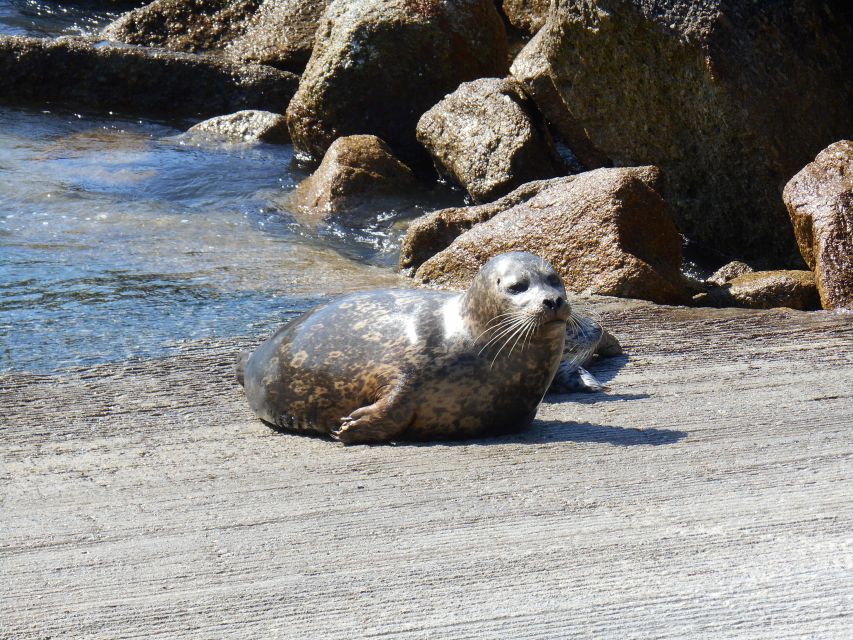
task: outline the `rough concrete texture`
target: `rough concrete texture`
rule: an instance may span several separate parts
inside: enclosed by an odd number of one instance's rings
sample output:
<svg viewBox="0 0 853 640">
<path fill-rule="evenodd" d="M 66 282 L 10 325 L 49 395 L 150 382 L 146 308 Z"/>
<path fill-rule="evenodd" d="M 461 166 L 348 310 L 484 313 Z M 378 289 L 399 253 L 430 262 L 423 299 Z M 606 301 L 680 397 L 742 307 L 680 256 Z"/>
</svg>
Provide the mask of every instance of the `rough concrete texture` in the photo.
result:
<svg viewBox="0 0 853 640">
<path fill-rule="evenodd" d="M 826 147 L 815 159 L 792 178 L 786 186 L 783 195 L 794 229 L 800 251 L 807 264 L 815 273 L 823 308 L 845 308 L 853 311 L 853 141 L 843 140 Z"/>
<path fill-rule="evenodd" d="M 770 266 L 800 266 L 795 243 L 779 194 L 784 183 L 828 144 L 847 135 L 853 126 L 853 88 L 849 60 L 853 59 L 853 22 L 842 0 L 799 0 L 792 2 L 754 2 L 750 0 L 554 0 L 546 24 L 512 66 L 512 74 L 527 84 L 544 115 L 552 121 L 581 160 L 591 146 L 618 166 L 655 164 L 665 172 L 678 227 L 690 238 L 732 257 L 763 260 Z"/>
<path fill-rule="evenodd" d="M 481 77 L 504 76 L 507 69 L 507 45 L 505 28 L 492 0 L 354 0 L 333 2 L 326 11 L 316 34 L 316 44 L 287 114 L 294 146 L 318 160 L 337 137 L 356 134 L 373 134 L 384 140 L 406 162 L 429 160 L 415 138 L 415 127 L 421 115 L 462 82 Z"/>
<path fill-rule="evenodd" d="M 187 131 L 191 134 L 201 133 L 239 142 L 265 142 L 283 144 L 290 142 L 286 119 L 282 114 L 255 110 L 243 110 L 229 115 L 219 116 L 206 120 L 195 125 Z"/>
<path fill-rule="evenodd" d="M 488 202 L 504 195 L 523 184 L 535 180 L 549 178 L 562 173 L 558 156 L 546 127 L 519 83 L 511 79 L 481 78 L 461 85 L 423 115 L 417 124 L 417 138 L 428 150 L 439 173 L 465 188 L 475 202 Z"/>
<path fill-rule="evenodd" d="M 564 179 L 540 180 L 538 191 L 527 199 L 479 223 L 460 235 L 448 246 L 418 266 L 413 277 L 421 283 L 446 286 L 465 287 L 484 263 L 494 256 L 508 251 L 525 250 L 544 257 L 559 271 L 568 291 L 638 298 L 666 303 L 684 302 L 688 297 L 680 270 L 682 260 L 681 237 L 660 194 L 661 173 L 654 167 L 597 169 Z M 421 241 L 415 236 L 425 229 L 431 234 L 434 227 L 428 224 L 408 228 L 406 245 L 418 245 Z M 439 212 L 426 218 L 442 218 Z M 466 214 L 463 221 L 468 222 L 472 214 Z"/>
<path fill-rule="evenodd" d="M 319 167 L 292 192 L 290 200 L 302 219 L 315 222 L 335 218 L 352 218 L 366 213 L 375 214 L 378 209 L 376 199 L 386 195 L 399 201 L 399 194 L 415 189 L 415 181 L 410 168 L 398 160 L 383 141 L 373 135 L 356 135 L 339 138 L 329 147 Z"/>
<path fill-rule="evenodd" d="M 0 36 L 0 99 L 4 102 L 50 102 L 68 106 L 146 115 L 166 114 L 170 116 L 211 116 L 232 113 L 246 108 L 283 112 L 298 85 L 298 76 L 266 66 L 237 64 L 218 57 L 150 49 L 98 45 L 84 38 L 63 38 L 55 40 L 22 37 Z"/>
<path fill-rule="evenodd" d="M 331 0 L 265 0 L 252 17 L 244 32 L 226 47 L 226 52 L 232 59 L 270 65 L 297 73 L 302 73 L 310 57 L 314 42 L 314 38 L 321 16 Z"/>
<path fill-rule="evenodd" d="M 126 13 L 104 28 L 103 36 L 108 39 L 124 43 L 191 52 L 220 49 L 244 32 L 248 21 L 258 9 L 260 0 L 155 0 L 149 4 Z"/>
<path fill-rule="evenodd" d="M 252 416 L 233 377 L 233 358 L 256 340 L 191 343 L 175 357 L 45 375 L 11 374 L 0 377 L 0 445 L 3 455 L 0 560 L 5 587 L 0 596 L 1 636 L 23 640 L 42 638 L 399 638 L 765 638 L 841 639 L 853 636 L 852 526 L 853 318 L 849 314 L 676 309 L 623 301 L 589 303 L 630 354 L 593 365 L 592 372 L 610 385 L 612 392 L 548 397 L 531 429 L 517 436 L 430 446 L 347 447 L 324 440 L 275 433 Z"/>
<path fill-rule="evenodd" d="M 770 271 L 746 272 L 731 279 L 719 287 L 711 288 L 698 302 L 712 306 L 725 307 L 736 307 L 756 309 L 769 309 L 777 307 L 787 307 L 800 310 L 820 309 L 820 301 L 813 273 L 805 270 L 777 270 Z"/>
</svg>

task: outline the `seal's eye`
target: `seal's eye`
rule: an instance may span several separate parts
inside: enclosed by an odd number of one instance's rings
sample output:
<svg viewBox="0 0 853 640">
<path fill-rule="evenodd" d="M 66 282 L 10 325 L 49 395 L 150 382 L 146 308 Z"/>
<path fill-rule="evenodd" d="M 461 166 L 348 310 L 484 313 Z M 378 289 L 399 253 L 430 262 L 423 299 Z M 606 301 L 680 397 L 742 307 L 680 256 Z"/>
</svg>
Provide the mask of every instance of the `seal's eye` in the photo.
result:
<svg viewBox="0 0 853 640">
<path fill-rule="evenodd" d="M 516 294 L 521 293 L 527 290 L 529 286 L 528 281 L 524 280 L 519 281 L 507 287 L 510 292 Z"/>
<path fill-rule="evenodd" d="M 557 274 L 552 274 L 547 278 L 547 282 L 551 287 L 559 288 L 562 284 L 561 280 Z"/>
</svg>

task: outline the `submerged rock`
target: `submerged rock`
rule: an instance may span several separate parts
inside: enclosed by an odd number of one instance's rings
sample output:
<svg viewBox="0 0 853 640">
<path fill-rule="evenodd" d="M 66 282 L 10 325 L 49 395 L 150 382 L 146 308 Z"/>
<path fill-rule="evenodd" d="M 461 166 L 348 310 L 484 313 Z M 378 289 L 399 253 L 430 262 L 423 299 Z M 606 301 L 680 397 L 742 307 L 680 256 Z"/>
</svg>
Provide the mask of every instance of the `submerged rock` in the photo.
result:
<svg viewBox="0 0 853 640">
<path fill-rule="evenodd" d="M 195 125 L 187 131 L 191 134 L 205 134 L 240 142 L 265 142 L 279 144 L 284 144 L 290 141 L 285 117 L 281 114 L 256 110 L 243 110 L 229 115 L 219 116 L 206 120 Z"/>
<path fill-rule="evenodd" d="M 818 154 L 816 158 L 789 181 L 784 190 L 784 200 L 791 218 L 800 251 L 807 264 L 815 273 L 817 285 L 823 307 L 827 309 L 842 308 L 853 309 L 853 141 L 843 140 L 831 145 Z"/>
<path fill-rule="evenodd" d="M 688 237 L 720 252 L 780 263 L 798 263 L 794 238 L 778 193 L 781 185 L 823 147 L 853 130 L 853 81 L 849 62 L 853 57 L 853 28 L 841 1 L 754 2 L 721 0 L 649 2 L 645 0 L 554 0 L 547 22 L 512 65 L 512 75 L 525 83 L 539 108 L 584 163 L 598 155 L 618 165 L 656 164 L 664 170 L 677 224 Z"/>
<path fill-rule="evenodd" d="M 463 84 L 424 114 L 417 124 L 417 138 L 429 151 L 439 172 L 462 186 L 476 202 L 486 202 L 501 196 L 529 181 L 552 177 L 561 173 L 553 143 L 543 123 L 536 121 L 538 115 L 518 83 L 512 80 L 485 78 Z"/>
<path fill-rule="evenodd" d="M 662 303 L 683 303 L 688 299 L 681 272 L 681 237 L 659 192 L 660 172 L 654 166 L 616 169 L 601 169 L 568 177 L 542 181 L 521 187 L 522 197 L 514 193 L 495 203 L 473 207 L 462 215 L 461 229 L 480 216 L 482 220 L 460 235 L 446 248 L 418 265 L 413 277 L 420 282 L 450 286 L 465 286 L 484 263 L 493 256 L 507 251 L 522 250 L 541 255 L 557 268 L 570 291 L 646 299 Z M 413 236 L 426 228 L 435 239 L 435 229 L 449 229 L 445 221 L 431 226 L 430 221 L 443 220 L 444 211 L 426 216 L 426 222 L 411 226 L 405 242 L 411 247 L 419 244 Z M 425 251 L 409 251 L 406 257 L 410 262 L 413 255 L 423 256 Z"/>
<path fill-rule="evenodd" d="M 332 3 L 324 15 L 317 33 L 315 47 L 301 80 L 298 91 L 286 112 L 294 145 L 315 159 L 321 157 L 337 137 L 356 134 L 373 134 L 379 136 L 404 160 L 426 160 L 426 155 L 415 139 L 416 123 L 422 114 L 461 82 L 487 76 L 503 76 L 507 70 L 507 44 L 504 26 L 492 0 L 355 0 Z"/>
<path fill-rule="evenodd" d="M 291 197 L 291 202 L 305 220 L 317 221 L 335 218 L 347 222 L 353 222 L 366 213 L 374 213 L 377 208 L 377 200 L 410 190 L 415 184 L 411 169 L 394 157 L 389 147 L 381 139 L 371 135 L 354 135 L 337 139 L 329 148 L 317 170 L 297 187 Z"/>
<path fill-rule="evenodd" d="M 320 19 L 331 0 L 266 0 L 251 19 L 244 32 L 226 47 L 226 53 L 233 59 L 255 63 L 266 64 L 298 73 L 303 71 L 310 57 L 314 42 L 314 38 Z"/>
<path fill-rule="evenodd" d="M 217 57 L 139 48 L 100 46 L 84 38 L 63 38 L 55 40 L 0 35 L 0 95 L 5 101 L 26 102 L 36 101 L 136 114 L 162 114 L 188 116 L 211 116 L 250 108 L 281 112 L 295 91 L 298 77 L 290 73 L 259 65 L 239 65 Z"/>
<path fill-rule="evenodd" d="M 809 271 L 801 270 L 754 271 L 735 277 L 722 286 L 711 288 L 705 298 L 700 302 L 701 306 L 728 307 L 735 307 L 757 309 L 769 309 L 779 307 L 785 307 L 801 310 L 818 309 L 820 305 L 814 275 Z"/>
<path fill-rule="evenodd" d="M 245 31 L 248 20 L 258 8 L 261 0 L 206 0 L 202 2 L 195 0 L 155 0 L 149 4 L 125 13 L 103 29 L 102 33 L 105 38 L 123 43 L 166 48 L 171 50 L 193 52 L 220 49 Z"/>
</svg>

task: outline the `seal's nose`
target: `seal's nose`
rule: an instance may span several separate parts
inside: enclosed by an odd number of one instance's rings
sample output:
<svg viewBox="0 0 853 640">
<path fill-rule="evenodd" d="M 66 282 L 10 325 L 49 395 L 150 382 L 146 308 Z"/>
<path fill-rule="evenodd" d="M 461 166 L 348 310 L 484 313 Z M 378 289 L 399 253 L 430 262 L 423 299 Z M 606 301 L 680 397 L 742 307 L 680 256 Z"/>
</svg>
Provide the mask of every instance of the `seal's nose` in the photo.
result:
<svg viewBox="0 0 853 640">
<path fill-rule="evenodd" d="M 561 308 L 565 302 L 562 297 L 558 297 L 554 299 L 546 298 L 543 301 L 543 305 L 547 308 L 551 310 L 557 310 Z"/>
</svg>

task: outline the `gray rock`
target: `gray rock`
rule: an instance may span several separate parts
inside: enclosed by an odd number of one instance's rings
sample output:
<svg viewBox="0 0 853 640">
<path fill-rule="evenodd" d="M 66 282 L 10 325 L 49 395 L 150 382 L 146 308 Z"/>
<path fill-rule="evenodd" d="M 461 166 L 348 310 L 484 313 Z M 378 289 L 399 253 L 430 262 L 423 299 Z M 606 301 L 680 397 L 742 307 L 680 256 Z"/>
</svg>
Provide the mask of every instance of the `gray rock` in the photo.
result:
<svg viewBox="0 0 853 640">
<path fill-rule="evenodd" d="M 204 134 L 240 142 L 264 142 L 280 144 L 284 144 L 290 141 L 285 117 L 281 114 L 256 110 L 244 110 L 232 114 L 215 117 L 196 124 L 187 131 L 191 134 Z"/>
<path fill-rule="evenodd" d="M 853 53 L 853 29 L 845 4 L 837 0 L 800 0 L 793 2 L 650 0 L 554 0 L 547 23 L 512 65 L 512 74 L 525 83 L 540 109 L 585 165 L 585 156 L 597 154 L 617 165 L 656 164 L 667 176 L 668 192 L 680 229 L 690 238 L 723 253 L 783 264 L 799 264 L 795 241 L 779 196 L 780 187 L 822 148 L 853 130 L 853 77 L 849 72 Z"/>
<path fill-rule="evenodd" d="M 542 123 L 536 121 L 538 115 L 518 83 L 512 80 L 485 78 L 463 84 L 422 116 L 417 125 L 417 138 L 429 151 L 439 172 L 465 188 L 475 202 L 487 202 L 504 195 L 526 182 L 552 177 L 560 173 L 559 160 L 549 134 Z"/>
<path fill-rule="evenodd" d="M 547 16 L 550 0 L 502 0 L 501 6 L 504 14 L 511 25 L 516 29 L 527 35 L 533 35 L 545 24 Z"/>
<path fill-rule="evenodd" d="M 189 116 L 211 116 L 246 109 L 259 109 L 277 112 L 283 111 L 296 88 L 298 77 L 290 73 L 259 65 L 239 65 L 217 57 L 129 47 L 99 46 L 84 38 L 46 39 L 0 36 L 0 94 L 6 102 L 52 102 L 64 105 L 144 115 L 161 114 Z"/>
<path fill-rule="evenodd" d="M 248 20 L 258 8 L 260 0 L 155 0 L 149 4 L 126 13 L 104 28 L 102 33 L 105 38 L 122 43 L 165 48 L 178 51 L 196 52 L 222 48 L 245 31 Z"/>
<path fill-rule="evenodd" d="M 817 285 L 823 307 L 827 309 L 842 308 L 853 310 L 853 141 L 843 140 L 827 147 L 809 164 L 793 177 L 785 187 L 783 197 L 791 218 L 800 251 L 807 264 L 815 273 Z"/>
<path fill-rule="evenodd" d="M 734 279 L 742 275 L 755 272 L 747 263 L 737 261 L 733 261 L 721 267 L 716 271 L 707 279 L 707 283 L 716 286 L 722 286 Z"/>
<path fill-rule="evenodd" d="M 266 0 L 251 19 L 243 34 L 234 39 L 226 48 L 226 54 L 233 59 L 248 62 L 266 64 L 298 73 L 303 71 L 310 57 L 314 42 L 314 38 L 320 19 L 331 0 Z"/>
<path fill-rule="evenodd" d="M 317 31 L 315 48 L 301 80 L 298 91 L 288 108 L 287 114 L 292 140 L 298 149 L 316 159 L 321 157 L 336 138 L 356 134 L 374 134 L 385 141 L 405 161 L 428 159 L 414 137 L 416 124 L 422 114 L 461 82 L 481 77 L 505 75 L 507 65 L 507 49 L 505 29 L 492 0 L 338 0 L 329 6 Z"/>
</svg>

